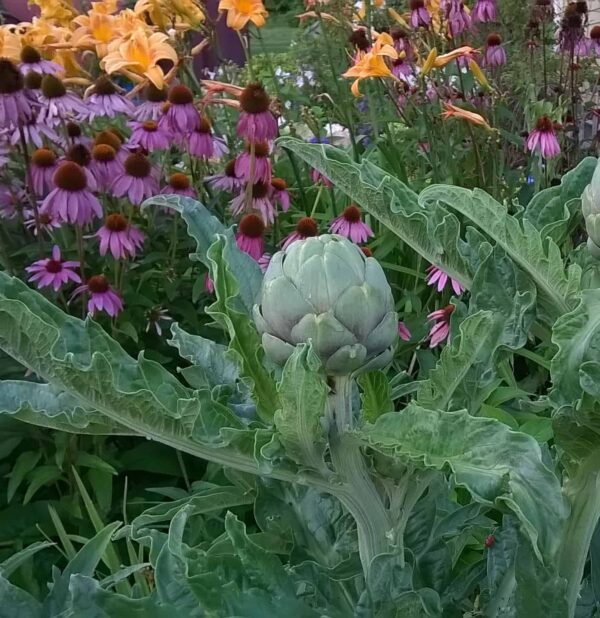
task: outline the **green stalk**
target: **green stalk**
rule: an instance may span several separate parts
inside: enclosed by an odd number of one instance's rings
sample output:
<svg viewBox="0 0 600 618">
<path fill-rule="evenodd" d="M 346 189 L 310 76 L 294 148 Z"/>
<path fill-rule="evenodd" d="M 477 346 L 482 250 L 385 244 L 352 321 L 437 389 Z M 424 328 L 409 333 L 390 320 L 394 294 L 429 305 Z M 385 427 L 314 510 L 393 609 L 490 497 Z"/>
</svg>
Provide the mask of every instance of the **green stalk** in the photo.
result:
<svg viewBox="0 0 600 618">
<path fill-rule="evenodd" d="M 591 540 L 600 516 L 600 451 L 595 451 L 581 464 L 576 473 L 565 485 L 564 493 L 569 500 L 571 507 L 571 512 L 567 523 L 559 556 L 559 572 L 567 581 L 567 588 L 568 618 L 574 617 L 582 579 Z"/>
</svg>

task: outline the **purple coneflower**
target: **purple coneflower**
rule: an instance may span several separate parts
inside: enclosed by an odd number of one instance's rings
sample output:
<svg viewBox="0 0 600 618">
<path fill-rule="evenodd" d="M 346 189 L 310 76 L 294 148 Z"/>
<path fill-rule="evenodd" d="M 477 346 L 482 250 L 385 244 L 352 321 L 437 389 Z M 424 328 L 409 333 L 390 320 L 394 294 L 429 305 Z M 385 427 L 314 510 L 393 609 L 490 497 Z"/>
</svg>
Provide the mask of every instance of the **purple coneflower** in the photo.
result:
<svg viewBox="0 0 600 618">
<path fill-rule="evenodd" d="M 392 68 L 392 73 L 395 77 L 399 79 L 406 80 L 413 75 L 413 66 L 403 58 L 399 58 L 391 61 Z"/>
<path fill-rule="evenodd" d="M 51 285 L 56 293 L 62 286 L 70 281 L 81 283 L 81 278 L 73 269 L 80 266 L 79 261 L 62 261 L 60 248 L 55 244 L 52 251 L 52 257 L 36 261 L 30 266 L 25 269 L 31 275 L 27 281 L 36 282 L 37 289 L 40 289 Z"/>
<path fill-rule="evenodd" d="M 123 174 L 123 164 L 117 157 L 115 149 L 111 146 L 107 144 L 98 144 L 93 147 L 91 155 L 91 161 L 90 168 L 97 182 L 99 189 L 106 191 L 110 188 L 115 178 Z"/>
<path fill-rule="evenodd" d="M 21 129 L 26 143 L 29 145 L 33 145 L 37 148 L 43 147 L 45 142 L 55 143 L 60 142 L 59 135 L 50 127 L 46 126 L 41 122 L 39 122 L 34 113 L 22 121 L 19 127 L 14 127 L 9 137 L 10 143 L 14 146 L 19 145 L 21 141 Z"/>
<path fill-rule="evenodd" d="M 464 290 L 463 286 L 456 280 L 452 278 L 442 270 L 433 265 L 427 268 L 428 274 L 426 280 L 428 286 L 436 286 L 438 292 L 442 292 L 449 281 L 453 290 L 456 295 L 460 295 Z"/>
<path fill-rule="evenodd" d="M 98 200 L 88 189 L 86 174 L 82 168 L 73 161 L 65 161 L 58 168 L 54 175 L 53 181 L 56 188 L 51 191 L 42 202 L 41 212 L 50 212 L 50 216 L 55 217 L 64 222 L 73 223 L 83 226 L 90 222 L 94 216 L 102 218 L 102 207 Z"/>
<path fill-rule="evenodd" d="M 20 188 L 10 187 L 4 185 L 0 185 L 0 218 L 7 219 L 11 219 L 16 216 L 18 212 L 17 207 L 18 205 L 23 203 L 26 199 L 26 194 L 24 190 Z"/>
<path fill-rule="evenodd" d="M 252 180 L 270 184 L 272 175 L 271 162 L 269 157 L 270 151 L 268 142 L 258 142 L 254 144 L 254 167 L 252 171 L 252 165 L 251 144 L 246 144 L 246 151 L 238 156 L 235 163 L 235 170 L 236 176 L 247 182 Z"/>
<path fill-rule="evenodd" d="M 112 81 L 106 76 L 102 76 L 97 79 L 92 88 L 92 92 L 85 102 L 87 110 L 85 116 L 89 121 L 93 121 L 96 117 L 107 117 L 111 118 L 120 114 L 131 115 L 134 110 L 134 104 L 124 96 L 118 93 L 116 88 Z"/>
<path fill-rule="evenodd" d="M 431 22 L 431 17 L 425 6 L 425 0 L 410 0 L 409 6 L 410 8 L 410 24 L 414 29 L 418 29 L 419 27 L 428 28 Z"/>
<path fill-rule="evenodd" d="M 81 125 L 75 122 L 70 121 L 65 124 L 67 137 L 60 138 L 60 143 L 64 149 L 67 149 L 74 145 L 84 145 L 89 151 L 92 147 L 94 141 L 89 137 L 83 134 L 81 127 Z"/>
<path fill-rule="evenodd" d="M 399 55 L 404 54 L 404 58 L 408 63 L 414 59 L 414 49 L 410 39 L 410 33 L 406 29 L 398 26 L 392 28 L 390 33 L 393 41 L 393 45 Z"/>
<path fill-rule="evenodd" d="M 24 84 L 25 92 L 28 97 L 34 105 L 38 105 L 40 100 L 41 92 L 41 84 L 43 77 L 42 75 L 36 72 L 30 72 L 24 76 Z"/>
<path fill-rule="evenodd" d="M 91 153 L 85 145 L 81 144 L 75 144 L 67 150 L 64 160 L 67 161 L 71 161 L 79 165 L 86 175 L 88 189 L 93 192 L 98 190 L 98 183 L 95 175 L 91 168 L 92 158 Z"/>
<path fill-rule="evenodd" d="M 591 28 L 590 33 L 590 41 L 591 43 L 590 48 L 593 53 L 600 56 L 600 25 L 596 25 Z"/>
<path fill-rule="evenodd" d="M 310 173 L 311 180 L 314 184 L 321 183 L 328 188 L 332 188 L 334 185 L 328 178 L 322 174 L 317 170 L 313 168 Z"/>
<path fill-rule="evenodd" d="M 280 203 L 283 212 L 287 212 L 289 210 L 291 201 L 290 195 L 288 191 L 288 186 L 285 180 L 274 176 L 271 180 L 270 200 L 275 204 Z"/>
<path fill-rule="evenodd" d="M 71 297 L 71 301 L 77 296 L 83 293 L 89 293 L 90 296 L 88 300 L 87 307 L 88 312 L 93 315 L 98 311 L 105 311 L 109 316 L 114 317 L 123 309 L 123 303 L 121 298 L 112 288 L 104 275 L 95 275 L 89 278 L 87 282 L 76 289 Z"/>
<path fill-rule="evenodd" d="M 157 173 L 146 156 L 140 152 L 136 152 L 129 155 L 125 160 L 123 173 L 114 180 L 111 187 L 117 197 L 124 197 L 126 194 L 133 205 L 140 205 L 146 199 L 158 194 L 158 182 Z"/>
<path fill-rule="evenodd" d="M 39 196 L 43 196 L 48 191 L 54 188 L 53 177 L 57 167 L 57 158 L 54 152 L 46 148 L 40 148 L 32 152 L 30 168 L 32 187 L 34 192 Z"/>
<path fill-rule="evenodd" d="M 175 194 L 193 198 L 197 198 L 197 193 L 191 185 L 190 179 L 186 174 L 179 172 L 175 172 L 168 177 L 168 184 L 159 192 L 162 194 Z"/>
<path fill-rule="evenodd" d="M 167 130 L 165 125 L 159 126 L 158 122 L 154 120 L 148 120 L 144 121 L 133 121 L 129 123 L 133 130 L 127 146 L 130 147 L 140 147 L 149 153 L 158 150 L 165 150 L 170 148 L 172 139 L 171 135 Z"/>
<path fill-rule="evenodd" d="M 145 101 L 136 107 L 134 113 L 134 118 L 139 121 L 152 120 L 157 121 L 164 115 L 164 106 L 167 100 L 167 91 L 163 89 L 158 89 L 151 83 L 145 88 Z"/>
<path fill-rule="evenodd" d="M 272 258 L 272 255 L 268 253 L 265 253 L 259 258 L 258 263 L 262 273 L 266 273 L 267 270 L 269 265 Z"/>
<path fill-rule="evenodd" d="M 578 42 L 585 35 L 582 15 L 576 11 L 572 10 L 567 10 L 560 24 L 560 28 L 557 32 L 557 37 L 560 51 L 566 53 L 570 53 L 574 52 Z"/>
<path fill-rule="evenodd" d="M 153 328 L 158 336 L 162 336 L 162 328 L 160 324 L 161 321 L 172 322 L 173 318 L 168 315 L 167 310 L 159 307 L 151 309 L 148 313 L 148 318 L 146 327 L 145 332 L 149 332 Z"/>
<path fill-rule="evenodd" d="M 295 231 L 286 237 L 281 245 L 283 250 L 287 249 L 290 245 L 299 240 L 304 240 L 311 237 L 316 237 L 318 234 L 318 229 L 317 222 L 312 217 L 305 217 L 300 219 L 296 225 Z"/>
<path fill-rule="evenodd" d="M 542 116 L 537 121 L 534 130 L 530 133 L 526 142 L 526 149 L 532 152 L 536 151 L 540 153 L 542 157 L 547 159 L 557 157 L 561 151 L 556 135 L 553 121 L 547 116 Z"/>
<path fill-rule="evenodd" d="M 253 83 L 248 85 L 242 92 L 240 99 L 241 112 L 237 127 L 237 132 L 239 136 L 251 142 L 274 140 L 278 134 L 278 128 L 277 121 L 270 110 L 270 99 L 263 86 L 257 83 Z"/>
<path fill-rule="evenodd" d="M 182 150 L 185 146 L 187 140 L 187 150 L 193 156 L 206 159 L 212 158 L 219 159 L 229 152 L 225 140 L 213 134 L 211 122 L 205 117 L 201 117 L 197 128 L 186 136 L 181 139 L 181 143 Z"/>
<path fill-rule="evenodd" d="M 505 65 L 507 61 L 506 52 L 502 45 L 502 39 L 500 35 L 496 33 L 490 33 L 487 38 L 487 45 L 485 51 L 484 62 L 487 67 L 497 67 Z"/>
<path fill-rule="evenodd" d="M 144 236 L 142 232 L 134 226 L 129 224 L 126 218 L 121 213 L 115 213 L 108 215 L 105 219 L 104 224 L 95 235 L 100 241 L 100 253 L 103 257 L 109 250 L 115 259 L 122 259 L 128 257 L 135 257 L 137 251 L 143 246 Z"/>
<path fill-rule="evenodd" d="M 206 181 L 212 188 L 225 191 L 232 192 L 239 190 L 242 184 L 240 179 L 236 176 L 235 169 L 235 158 L 226 164 L 222 173 L 205 177 Z"/>
<path fill-rule="evenodd" d="M 477 0 L 471 14 L 473 22 L 483 22 L 481 23 L 497 21 L 497 13 L 496 0 Z"/>
<path fill-rule="evenodd" d="M 164 122 L 171 132 L 178 134 L 185 134 L 190 133 L 198 127 L 200 120 L 199 114 L 193 102 L 193 93 L 187 86 L 180 84 L 172 87 L 168 94 L 168 105 L 166 105 L 166 111 L 160 122 Z"/>
<path fill-rule="evenodd" d="M 110 146 L 115 150 L 117 159 L 123 164 L 130 152 L 123 147 L 123 139 L 120 133 L 115 129 L 110 129 L 102 131 L 96 135 L 93 144 L 96 145 L 105 144 Z"/>
<path fill-rule="evenodd" d="M 412 336 L 410 331 L 404 322 L 400 321 L 398 323 L 398 334 L 400 338 L 404 341 L 410 341 L 410 340 Z"/>
<path fill-rule="evenodd" d="M 19 65 L 19 69 L 24 76 L 31 72 L 34 72 L 41 75 L 46 74 L 50 74 L 54 75 L 62 73 L 64 70 L 62 66 L 55 62 L 43 59 L 38 51 L 34 48 L 26 44 L 21 50 L 20 56 L 21 62 Z"/>
<path fill-rule="evenodd" d="M 237 216 L 246 210 L 253 210 L 260 213 L 266 226 L 273 223 L 276 215 L 275 209 L 269 198 L 269 193 L 270 185 L 262 182 L 257 182 L 252 185 L 251 190 L 251 195 L 250 204 L 246 204 L 246 191 L 243 191 L 231 201 L 230 206 L 232 214 Z"/>
<path fill-rule="evenodd" d="M 470 28 L 471 24 L 471 18 L 466 11 L 462 0 L 449 0 L 449 4 L 447 10 L 447 19 L 449 31 L 452 37 L 456 37 L 466 30 Z"/>
<path fill-rule="evenodd" d="M 5 58 L 0 58 L 0 130 L 7 128 L 17 127 L 21 125 L 29 118 L 33 115 L 32 103 L 23 87 L 24 86 L 23 77 L 15 65 L 9 60 Z"/>
<path fill-rule="evenodd" d="M 46 74 L 42 80 L 40 101 L 41 107 L 40 120 L 52 127 L 56 126 L 66 119 L 70 116 L 85 117 L 87 110 L 83 102 L 77 95 L 72 92 L 68 91 L 62 81 L 54 75 Z"/>
<path fill-rule="evenodd" d="M 237 245 L 243 251 L 250 255 L 253 259 L 257 261 L 262 257 L 264 250 L 264 237 L 265 225 L 261 217 L 255 214 L 250 213 L 245 215 L 240 221 L 236 238 Z"/>
<path fill-rule="evenodd" d="M 374 235 L 370 227 L 361 220 L 361 211 L 359 207 L 355 205 L 351 205 L 346 208 L 340 216 L 334 219 L 330 227 L 330 231 L 335 234 L 339 234 L 346 237 L 356 244 L 365 242 Z"/>
<path fill-rule="evenodd" d="M 447 339 L 449 334 L 450 320 L 451 316 L 455 309 L 454 305 L 449 304 L 442 309 L 437 310 L 429 314 L 427 317 L 433 324 L 428 335 L 430 341 L 429 346 L 432 349 Z"/>
<path fill-rule="evenodd" d="M 49 212 L 38 212 L 38 221 L 36 222 L 34 210 L 30 209 L 24 209 L 23 212 L 25 226 L 37 236 L 38 232 L 38 228 L 42 231 L 49 233 L 55 229 L 60 228 L 62 224 L 60 220 Z"/>
</svg>

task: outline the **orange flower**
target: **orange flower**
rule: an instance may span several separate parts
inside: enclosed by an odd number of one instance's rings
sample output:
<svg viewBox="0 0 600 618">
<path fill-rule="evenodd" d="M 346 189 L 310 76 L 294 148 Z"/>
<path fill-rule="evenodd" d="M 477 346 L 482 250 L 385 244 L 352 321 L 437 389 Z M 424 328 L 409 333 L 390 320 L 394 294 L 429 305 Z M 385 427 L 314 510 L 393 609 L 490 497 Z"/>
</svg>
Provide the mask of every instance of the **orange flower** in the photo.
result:
<svg viewBox="0 0 600 618">
<path fill-rule="evenodd" d="M 390 69 L 385 60 L 386 57 L 394 59 L 398 59 L 398 55 L 393 46 L 393 42 L 389 34 L 385 33 L 378 36 L 370 51 L 358 57 L 354 66 L 347 70 L 342 77 L 350 78 L 354 77 L 356 78 L 351 87 L 352 94 L 357 97 L 360 96 L 359 85 L 360 81 L 364 79 L 376 77 L 378 78 L 393 77 Z"/>
<path fill-rule="evenodd" d="M 101 65 L 108 74 L 119 72 L 141 81 L 145 78 L 158 88 L 162 90 L 165 77 L 161 67 L 157 64 L 159 60 L 169 60 L 177 65 L 178 57 L 176 52 L 167 42 L 169 37 L 163 33 L 154 33 L 149 36 L 141 30 L 137 30 L 126 40 L 115 41 L 109 48 L 109 52 L 102 61 Z"/>
<path fill-rule="evenodd" d="M 59 25 L 68 26 L 73 19 L 78 13 L 74 8 L 69 0 L 30 0 L 30 4 L 36 4 L 40 9 L 40 16 L 42 20 L 58 23 Z"/>
<path fill-rule="evenodd" d="M 259 28 L 265 25 L 268 14 L 263 4 L 262 0 L 220 0 L 219 7 L 220 11 L 227 11 L 227 26 L 235 30 L 239 31 L 246 27 L 247 23 L 252 22 L 255 26 Z"/>
<path fill-rule="evenodd" d="M 16 62 L 20 61 L 21 42 L 20 37 L 12 32 L 5 26 L 0 27 L 0 57 L 7 58 Z"/>
<path fill-rule="evenodd" d="M 489 130 L 492 130 L 490 126 L 482 116 L 476 113 L 468 111 L 448 103 L 445 103 L 445 111 L 441 114 L 445 121 L 454 117 L 465 121 L 474 125 L 483 127 Z"/>
<path fill-rule="evenodd" d="M 90 10 L 88 14 L 79 16 L 73 22 L 78 26 L 75 30 L 72 37 L 71 42 L 74 47 L 91 49 L 95 49 L 96 53 L 101 60 L 108 52 L 108 46 L 122 35 L 118 23 L 118 16 L 107 13 Z"/>
<path fill-rule="evenodd" d="M 445 54 L 437 56 L 434 63 L 434 68 L 441 68 L 445 66 L 451 62 L 461 57 L 472 58 L 473 54 L 476 50 L 469 46 L 463 46 Z"/>
<path fill-rule="evenodd" d="M 138 0 L 133 8 L 136 15 L 147 13 L 154 24 L 164 31 L 176 25 L 183 29 L 196 28 L 204 21 L 204 14 L 196 0 Z"/>
</svg>

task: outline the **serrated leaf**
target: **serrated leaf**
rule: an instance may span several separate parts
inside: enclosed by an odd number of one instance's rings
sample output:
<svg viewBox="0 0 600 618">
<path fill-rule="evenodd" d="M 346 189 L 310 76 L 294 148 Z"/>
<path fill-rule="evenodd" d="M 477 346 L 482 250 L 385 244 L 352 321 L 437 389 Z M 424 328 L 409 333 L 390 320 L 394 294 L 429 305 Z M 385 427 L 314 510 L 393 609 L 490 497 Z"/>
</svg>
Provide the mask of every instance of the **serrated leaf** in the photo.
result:
<svg viewBox="0 0 600 618">
<path fill-rule="evenodd" d="M 375 424 L 364 427 L 357 435 L 371 448 L 401 462 L 438 470 L 451 469 L 457 483 L 467 488 L 476 500 L 486 504 L 507 507 L 517 515 L 524 531 L 531 540 L 540 559 L 549 560 L 557 553 L 560 536 L 567 514 L 567 508 L 557 477 L 544 465 L 538 443 L 532 438 L 521 433 L 511 431 L 503 424 L 491 419 L 472 417 L 465 412 L 442 412 L 438 410 L 428 410 L 413 403 L 399 413 L 390 413 L 379 418 Z"/>
<path fill-rule="evenodd" d="M 358 378 L 358 383 L 361 389 L 361 395 L 363 418 L 368 422 L 373 422 L 380 416 L 386 413 L 394 410 L 392 399 L 390 384 L 384 372 L 379 370 L 361 374 Z"/>
<path fill-rule="evenodd" d="M 274 422 L 281 441 L 285 447 L 286 453 L 300 465 L 322 471 L 327 470 L 324 463 L 325 439 L 322 423 L 329 391 L 322 369 L 321 363 L 309 344 L 302 344 L 297 347 L 284 366 L 282 378 L 278 388 L 278 392 L 281 408 L 275 413 Z"/>
</svg>

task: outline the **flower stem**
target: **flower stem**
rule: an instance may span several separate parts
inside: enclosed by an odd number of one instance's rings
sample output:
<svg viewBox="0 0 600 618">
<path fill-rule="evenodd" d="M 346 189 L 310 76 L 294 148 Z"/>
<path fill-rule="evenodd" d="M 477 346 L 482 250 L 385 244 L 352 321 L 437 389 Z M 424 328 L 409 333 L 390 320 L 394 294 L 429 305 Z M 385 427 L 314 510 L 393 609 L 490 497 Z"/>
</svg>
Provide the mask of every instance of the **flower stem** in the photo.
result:
<svg viewBox="0 0 600 618">
<path fill-rule="evenodd" d="M 38 207 L 33 186 L 29 155 L 23 128 L 19 126 L 19 132 L 21 148 L 24 163 L 28 197 L 33 210 L 40 258 L 43 256 L 43 240 Z"/>
</svg>

